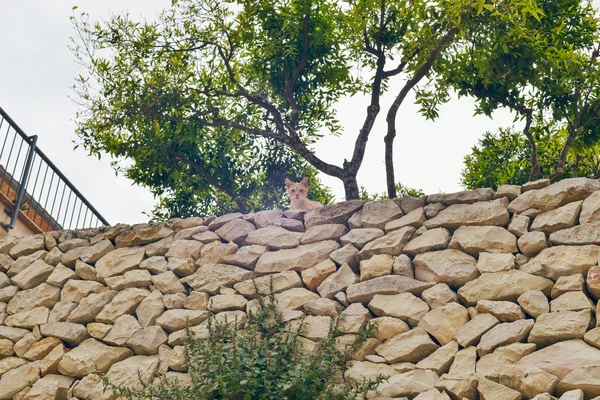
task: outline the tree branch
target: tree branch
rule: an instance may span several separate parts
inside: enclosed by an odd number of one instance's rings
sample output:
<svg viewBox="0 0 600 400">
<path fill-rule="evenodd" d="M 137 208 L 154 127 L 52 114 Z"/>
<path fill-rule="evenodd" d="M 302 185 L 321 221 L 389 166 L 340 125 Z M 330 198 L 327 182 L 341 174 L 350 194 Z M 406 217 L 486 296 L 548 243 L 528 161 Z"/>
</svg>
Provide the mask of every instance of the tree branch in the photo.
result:
<svg viewBox="0 0 600 400">
<path fill-rule="evenodd" d="M 296 83 L 302 71 L 306 67 L 308 60 L 308 52 L 310 44 L 309 35 L 309 26 L 310 16 L 308 10 L 304 17 L 303 24 L 303 47 L 301 59 L 290 77 L 286 82 L 285 87 L 285 95 L 291 107 L 291 118 L 290 125 L 293 129 L 294 133 L 297 125 L 300 114 L 300 108 L 295 98 L 294 89 Z"/>
<path fill-rule="evenodd" d="M 225 186 L 220 183 L 214 178 L 199 164 L 191 160 L 184 155 L 172 149 L 167 149 L 168 153 L 172 155 L 175 159 L 187 164 L 195 170 L 204 179 L 213 187 L 229 196 L 236 204 L 240 211 L 241 212 L 247 212 L 247 208 L 243 200 L 230 188 Z"/>
</svg>

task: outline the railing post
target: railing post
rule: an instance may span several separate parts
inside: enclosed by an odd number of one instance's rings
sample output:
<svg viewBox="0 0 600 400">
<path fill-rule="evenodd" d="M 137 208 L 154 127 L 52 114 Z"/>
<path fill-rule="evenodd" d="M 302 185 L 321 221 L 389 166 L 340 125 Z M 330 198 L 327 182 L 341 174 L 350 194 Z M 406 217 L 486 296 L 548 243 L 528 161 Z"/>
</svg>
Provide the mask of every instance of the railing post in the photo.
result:
<svg viewBox="0 0 600 400">
<path fill-rule="evenodd" d="M 33 159 L 35 152 L 37 140 L 37 136 L 35 135 L 28 138 L 29 150 L 24 170 L 23 171 L 18 191 L 15 200 L 10 222 L 9 229 L 13 229 L 16 223 L 23 201 L 25 195 L 27 182 L 29 175 Z"/>
</svg>

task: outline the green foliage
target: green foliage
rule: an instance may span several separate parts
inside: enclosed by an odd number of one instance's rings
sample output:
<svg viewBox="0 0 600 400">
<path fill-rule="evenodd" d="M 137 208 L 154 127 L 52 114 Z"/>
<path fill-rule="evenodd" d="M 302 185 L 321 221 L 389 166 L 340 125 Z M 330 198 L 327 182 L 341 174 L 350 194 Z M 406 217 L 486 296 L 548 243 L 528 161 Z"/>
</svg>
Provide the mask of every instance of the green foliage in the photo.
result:
<svg viewBox="0 0 600 400">
<path fill-rule="evenodd" d="M 425 195 L 424 191 L 420 189 L 410 188 L 399 182 L 395 185 L 398 198 L 399 197 L 408 196 L 417 197 L 421 197 Z M 364 201 L 369 201 L 382 200 L 389 199 L 389 198 L 386 192 L 381 193 L 369 194 L 365 188 L 361 186 L 360 199 Z"/>
<path fill-rule="evenodd" d="M 314 399 L 331 400 L 355 399 L 380 383 L 385 378 L 356 382 L 342 377 L 354 352 L 362 344 L 368 333 L 365 329 L 354 344 L 345 349 L 338 349 L 335 326 L 326 338 L 318 342 L 315 349 L 310 351 L 303 349 L 297 339 L 304 326 L 303 321 L 297 329 L 291 329 L 289 323 L 284 322 L 282 314 L 276 306 L 273 294 L 259 298 L 253 311 L 249 313 L 243 332 L 237 328 L 243 321 L 218 320 L 212 316 L 208 320 L 206 336 L 198 337 L 189 330 L 185 344 L 185 353 L 190 383 L 184 384 L 173 378 L 161 376 L 158 381 L 140 385 L 138 389 L 112 387 L 115 394 L 130 399 L 148 399 L 163 400 L 180 399 L 209 400 L 216 399 L 239 400 L 310 400 Z"/>
<path fill-rule="evenodd" d="M 465 188 L 470 189 L 489 187 L 496 189 L 499 185 L 508 184 L 522 185 L 528 181 L 531 171 L 531 165 L 530 161 L 531 149 L 528 142 L 519 131 L 508 129 L 501 129 L 496 134 L 487 132 L 472 149 L 471 153 L 464 158 L 464 167 L 461 173 L 461 183 Z M 552 178 L 558 180 L 569 177 L 588 177 L 597 178 L 600 174 L 600 148 L 585 146 L 575 147 L 568 157 L 565 173 Z M 554 170 L 565 140 L 565 133 L 561 137 L 550 132 L 536 131 L 538 145 L 538 155 L 542 173 L 542 177 L 548 177 Z"/>
</svg>

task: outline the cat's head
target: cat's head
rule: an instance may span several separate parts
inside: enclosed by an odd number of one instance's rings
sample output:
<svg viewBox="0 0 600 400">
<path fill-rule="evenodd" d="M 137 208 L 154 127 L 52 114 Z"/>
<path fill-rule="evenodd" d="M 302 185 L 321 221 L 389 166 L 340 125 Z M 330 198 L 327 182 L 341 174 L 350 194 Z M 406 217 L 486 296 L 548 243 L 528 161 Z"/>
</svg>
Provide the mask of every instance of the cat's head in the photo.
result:
<svg viewBox="0 0 600 400">
<path fill-rule="evenodd" d="M 300 183 L 295 183 L 290 180 L 286 178 L 285 182 L 289 198 L 293 201 L 298 200 L 303 200 L 306 198 L 308 190 L 308 178 L 303 178 Z"/>
</svg>

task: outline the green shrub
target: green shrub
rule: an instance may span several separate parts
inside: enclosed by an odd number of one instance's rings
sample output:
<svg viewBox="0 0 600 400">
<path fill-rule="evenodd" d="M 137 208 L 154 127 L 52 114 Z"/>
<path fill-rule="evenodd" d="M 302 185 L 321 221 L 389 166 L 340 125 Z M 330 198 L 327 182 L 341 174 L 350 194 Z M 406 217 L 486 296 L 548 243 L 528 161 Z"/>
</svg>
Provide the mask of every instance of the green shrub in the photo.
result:
<svg viewBox="0 0 600 400">
<path fill-rule="evenodd" d="M 297 339 L 304 326 L 303 322 L 297 330 L 290 331 L 281 313 L 274 304 L 274 296 L 259 297 L 255 310 L 249 314 L 243 332 L 235 327 L 241 321 L 216 321 L 212 315 L 208 322 L 208 333 L 199 338 L 189 330 L 185 344 L 185 352 L 190 382 L 183 383 L 172 377 L 162 376 L 148 384 L 141 383 L 139 388 L 133 389 L 111 386 L 114 394 L 129 399 L 139 398 L 166 399 L 179 399 L 284 400 L 310 400 L 314 399 L 333 400 L 355 399 L 381 382 L 383 377 L 368 381 L 356 382 L 344 378 L 343 374 L 346 370 L 353 354 L 366 338 L 368 334 L 366 330 L 361 333 L 354 344 L 343 350 L 336 348 L 336 336 L 339 332 L 334 325 L 326 338 L 318 343 L 313 351 L 304 350 Z"/>
</svg>

